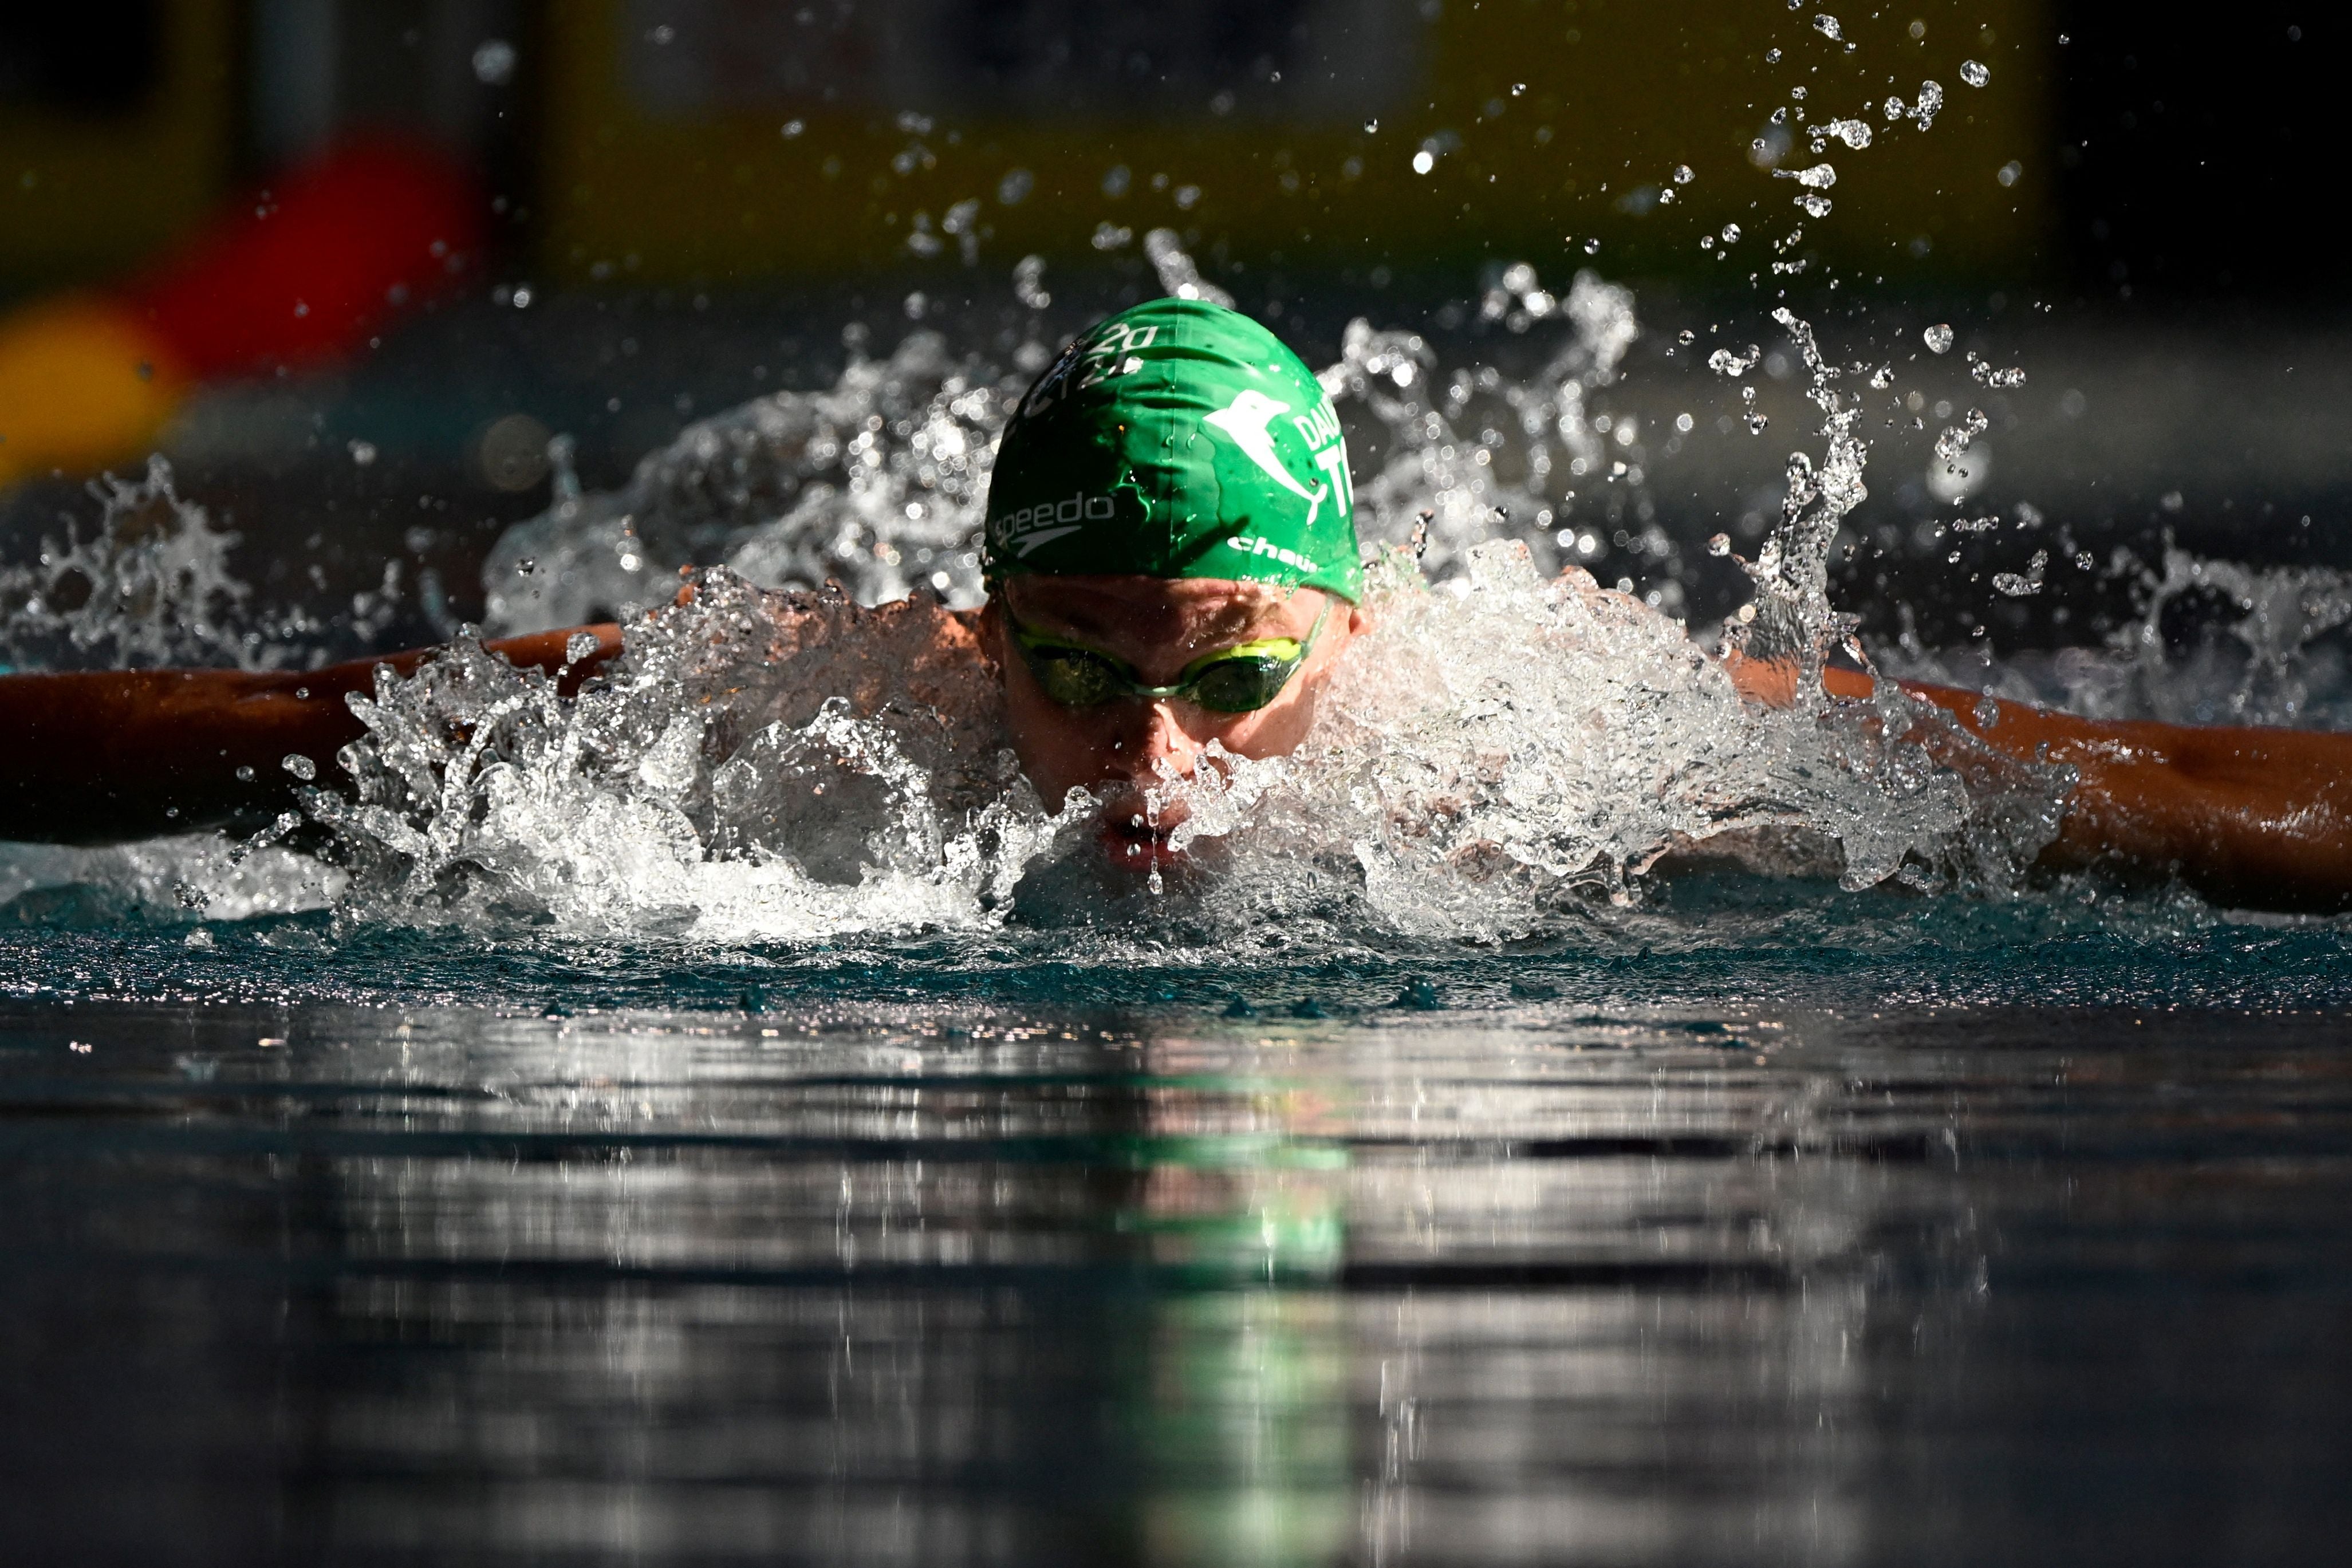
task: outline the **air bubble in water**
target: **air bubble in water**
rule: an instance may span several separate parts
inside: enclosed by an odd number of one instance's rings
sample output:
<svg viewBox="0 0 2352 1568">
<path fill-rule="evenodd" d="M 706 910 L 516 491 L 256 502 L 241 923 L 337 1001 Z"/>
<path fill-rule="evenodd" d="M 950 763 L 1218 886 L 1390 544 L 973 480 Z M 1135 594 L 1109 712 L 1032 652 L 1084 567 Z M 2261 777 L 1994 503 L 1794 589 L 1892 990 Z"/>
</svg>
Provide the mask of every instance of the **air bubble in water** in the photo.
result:
<svg viewBox="0 0 2352 1568">
<path fill-rule="evenodd" d="M 1986 85 L 1990 78 L 1989 68 L 1978 61 L 1971 59 L 1963 61 L 1958 68 L 1960 77 L 1966 84 L 1973 88 L 1981 88 Z"/>
<path fill-rule="evenodd" d="M 1939 323 L 1927 328 L 1922 334 L 1925 344 L 1933 353 L 1941 354 L 1948 352 L 1953 345 L 1955 339 L 1953 329 L 1948 324 Z"/>
</svg>

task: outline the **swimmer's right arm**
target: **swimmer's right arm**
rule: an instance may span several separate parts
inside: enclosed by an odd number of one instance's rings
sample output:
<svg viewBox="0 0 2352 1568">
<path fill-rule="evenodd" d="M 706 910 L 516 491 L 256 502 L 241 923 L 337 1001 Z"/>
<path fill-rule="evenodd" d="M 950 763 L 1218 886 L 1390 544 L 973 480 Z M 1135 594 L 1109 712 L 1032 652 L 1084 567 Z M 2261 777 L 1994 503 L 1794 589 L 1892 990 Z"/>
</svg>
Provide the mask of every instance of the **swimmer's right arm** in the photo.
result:
<svg viewBox="0 0 2352 1568">
<path fill-rule="evenodd" d="M 408 674 L 434 650 L 425 649 L 301 672 L 182 670 L 74 672 L 0 676 L 0 734 L 8 743 L 0 763 L 0 839 L 98 845 L 205 828 L 261 826 L 292 805 L 297 783 L 282 767 L 289 754 L 310 758 L 322 779 L 331 778 L 335 752 L 364 732 L 344 700 L 348 693 L 372 694 L 378 667 Z M 570 667 L 567 690 L 621 651 L 619 626 L 608 624 L 493 641 L 486 646 L 515 665 L 556 673 L 565 665 L 568 642 L 583 632 L 597 638 L 596 650 Z"/>
</svg>

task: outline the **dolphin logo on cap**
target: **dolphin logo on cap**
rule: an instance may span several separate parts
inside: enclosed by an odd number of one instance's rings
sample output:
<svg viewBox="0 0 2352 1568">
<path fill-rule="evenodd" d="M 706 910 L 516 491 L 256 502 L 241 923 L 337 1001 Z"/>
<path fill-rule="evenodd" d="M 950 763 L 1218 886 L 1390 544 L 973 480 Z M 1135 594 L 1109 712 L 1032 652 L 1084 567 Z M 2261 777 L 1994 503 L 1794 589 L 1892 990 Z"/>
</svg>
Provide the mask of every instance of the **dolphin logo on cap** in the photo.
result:
<svg viewBox="0 0 2352 1568">
<path fill-rule="evenodd" d="M 1328 491 L 1328 484 L 1318 484 L 1310 491 L 1282 464 L 1276 453 L 1268 426 L 1275 416 L 1291 412 L 1291 406 L 1253 388 L 1238 393 L 1227 407 L 1203 416 L 1203 423 L 1219 430 L 1275 481 L 1310 504 L 1305 525 L 1311 527 Z"/>
</svg>

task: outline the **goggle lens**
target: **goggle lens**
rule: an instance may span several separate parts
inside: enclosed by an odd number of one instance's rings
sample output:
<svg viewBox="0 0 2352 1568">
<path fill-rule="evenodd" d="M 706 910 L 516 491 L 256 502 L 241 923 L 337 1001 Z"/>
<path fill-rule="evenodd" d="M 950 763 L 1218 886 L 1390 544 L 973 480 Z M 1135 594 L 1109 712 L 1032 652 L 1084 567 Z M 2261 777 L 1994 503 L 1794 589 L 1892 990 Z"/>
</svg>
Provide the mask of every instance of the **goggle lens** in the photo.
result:
<svg viewBox="0 0 2352 1568">
<path fill-rule="evenodd" d="M 1045 696 L 1061 706 L 1087 707 L 1106 702 L 1122 694 L 1129 684 L 1106 658 L 1085 650 L 1051 646 L 1027 649 L 1030 667 Z"/>
<path fill-rule="evenodd" d="M 1324 622 L 1320 613 L 1306 639 L 1273 638 L 1211 657 L 1194 667 L 1175 687 L 1155 688 L 1138 681 L 1132 671 L 1106 655 L 1043 638 L 1015 626 L 1014 636 L 1027 665 L 1044 694 L 1058 705 L 1075 708 L 1092 707 L 1121 697 L 1184 698 L 1209 710 L 1225 713 L 1252 712 L 1273 702 L 1303 663 Z"/>
<path fill-rule="evenodd" d="M 1266 706 L 1278 696 L 1300 661 L 1296 658 L 1285 660 L 1261 655 L 1235 657 L 1216 660 L 1200 672 L 1189 695 L 1197 704 L 1211 710 L 1228 713 L 1252 711 Z"/>
</svg>

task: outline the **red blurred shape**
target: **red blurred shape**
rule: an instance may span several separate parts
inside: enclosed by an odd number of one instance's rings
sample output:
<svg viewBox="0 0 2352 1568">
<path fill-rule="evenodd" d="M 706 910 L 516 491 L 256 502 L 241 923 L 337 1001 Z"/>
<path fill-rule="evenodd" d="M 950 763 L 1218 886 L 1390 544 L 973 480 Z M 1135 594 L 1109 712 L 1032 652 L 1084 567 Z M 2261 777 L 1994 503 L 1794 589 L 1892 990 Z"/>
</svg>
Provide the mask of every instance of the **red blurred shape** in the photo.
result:
<svg viewBox="0 0 2352 1568">
<path fill-rule="evenodd" d="M 350 354 L 391 313 L 452 289 L 471 267 L 482 239 L 481 198 L 465 172 L 432 150 L 394 141 L 352 142 L 287 172 L 237 207 L 129 292 L 133 305 L 200 379 L 318 365 Z"/>
</svg>

